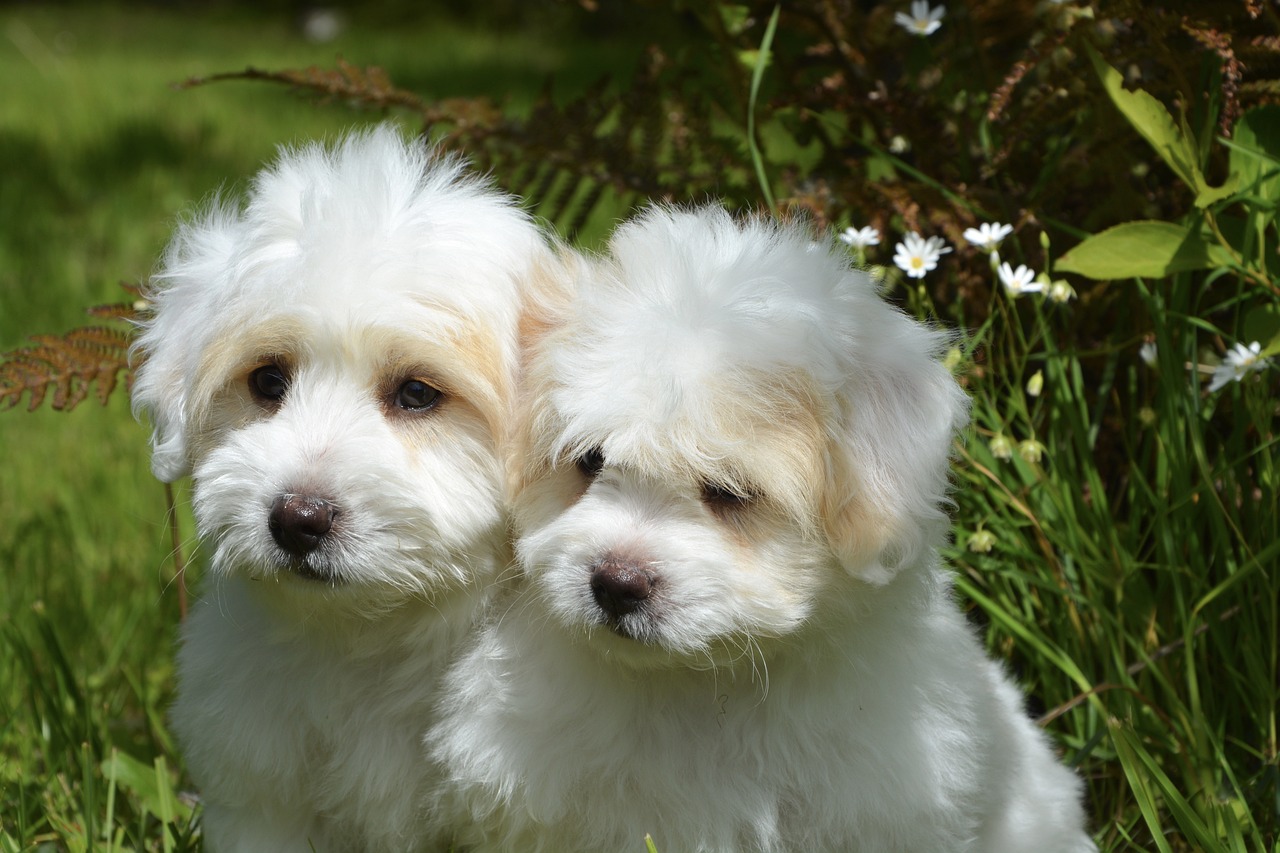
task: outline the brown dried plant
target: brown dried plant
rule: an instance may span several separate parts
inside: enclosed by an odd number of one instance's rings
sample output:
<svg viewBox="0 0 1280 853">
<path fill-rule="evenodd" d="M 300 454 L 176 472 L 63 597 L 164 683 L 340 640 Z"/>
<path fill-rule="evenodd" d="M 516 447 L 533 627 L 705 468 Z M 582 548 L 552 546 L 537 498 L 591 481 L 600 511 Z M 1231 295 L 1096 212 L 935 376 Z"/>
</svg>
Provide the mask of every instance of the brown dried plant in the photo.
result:
<svg viewBox="0 0 1280 853">
<path fill-rule="evenodd" d="M 28 411 L 35 411 L 47 400 L 51 408 L 60 411 L 71 411 L 92 392 L 104 406 L 117 388 L 122 373 L 126 378 L 126 387 L 131 384 L 129 357 L 132 329 L 124 323 L 137 323 L 147 310 L 138 285 L 121 282 L 121 287 L 135 298 L 131 301 L 90 307 L 86 313 L 98 320 L 115 321 L 116 325 L 93 324 L 75 328 L 62 335 L 33 335 L 30 343 L 0 355 L 0 408 L 14 408 L 26 395 Z"/>
</svg>

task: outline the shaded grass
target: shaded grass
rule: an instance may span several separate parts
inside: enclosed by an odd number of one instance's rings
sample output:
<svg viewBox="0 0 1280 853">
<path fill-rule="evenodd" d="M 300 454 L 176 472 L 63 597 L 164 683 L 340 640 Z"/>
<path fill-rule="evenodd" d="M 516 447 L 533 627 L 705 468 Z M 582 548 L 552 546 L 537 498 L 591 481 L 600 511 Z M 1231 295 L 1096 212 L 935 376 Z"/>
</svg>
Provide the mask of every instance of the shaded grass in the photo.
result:
<svg viewBox="0 0 1280 853">
<path fill-rule="evenodd" d="M 320 109 L 278 87 L 236 82 L 177 92 L 171 85 L 191 77 L 246 68 L 330 67 L 339 55 L 355 65 L 381 64 L 399 84 L 431 98 L 496 92 L 516 109 L 531 102 L 553 73 L 568 92 L 633 61 L 636 52 L 606 39 L 549 41 L 529 32 L 486 32 L 454 23 L 411 22 L 378 31 L 356 19 L 339 41 L 322 46 L 305 42 L 286 15 L 249 20 L 159 10 L 18 8 L 0 11 L 0 79 L 10 81 L 0 102 L 0 217 L 0 342 L 7 343 L 26 330 L 50 326 L 26 321 L 53 318 L 57 327 L 76 322 L 83 304 L 115 298 L 115 279 L 146 275 L 176 216 L 218 187 L 236 188 L 282 143 L 331 136 L 357 122 L 382 118 L 341 109 Z"/>
</svg>

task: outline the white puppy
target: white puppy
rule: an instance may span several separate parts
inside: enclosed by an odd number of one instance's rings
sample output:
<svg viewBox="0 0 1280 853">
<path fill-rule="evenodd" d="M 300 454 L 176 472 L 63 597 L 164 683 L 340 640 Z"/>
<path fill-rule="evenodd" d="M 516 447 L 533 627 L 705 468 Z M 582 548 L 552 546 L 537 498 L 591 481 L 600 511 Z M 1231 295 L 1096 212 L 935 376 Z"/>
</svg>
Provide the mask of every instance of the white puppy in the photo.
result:
<svg viewBox="0 0 1280 853">
<path fill-rule="evenodd" d="M 640 852 L 649 833 L 660 851 L 866 851 L 1016 853 L 1090 850 L 1076 777 L 1056 762 L 1047 740 L 1022 712 L 1020 695 L 984 650 L 953 601 L 937 551 L 948 531 L 944 505 L 950 445 L 966 414 L 966 398 L 936 356 L 946 339 L 884 303 L 870 279 L 803 229 L 756 220 L 738 224 L 720 209 L 655 209 L 618 229 L 609 260 L 582 277 L 574 304 L 533 350 L 527 375 L 524 458 L 515 507 L 518 557 L 526 578 L 449 676 L 446 707 L 428 742 L 448 768 L 459 843 L 479 851 Z"/>
<path fill-rule="evenodd" d="M 517 358 L 520 279 L 546 249 L 534 224 L 505 197 L 466 173 L 460 161 L 436 155 L 387 126 L 348 137 L 330 150 L 316 144 L 287 152 L 257 177 L 243 208 L 218 203 L 178 232 L 150 289 L 155 313 L 140 334 L 135 406 L 155 422 L 153 469 L 166 482 L 191 473 L 198 532 L 210 551 L 210 576 L 183 632 L 174 726 L 203 797 L 205 835 L 213 851 L 406 851 L 431 847 L 432 833 L 424 821 L 432 781 L 422 742 L 442 668 L 471 624 L 493 579 L 508 563 L 502 450 Z"/>
</svg>

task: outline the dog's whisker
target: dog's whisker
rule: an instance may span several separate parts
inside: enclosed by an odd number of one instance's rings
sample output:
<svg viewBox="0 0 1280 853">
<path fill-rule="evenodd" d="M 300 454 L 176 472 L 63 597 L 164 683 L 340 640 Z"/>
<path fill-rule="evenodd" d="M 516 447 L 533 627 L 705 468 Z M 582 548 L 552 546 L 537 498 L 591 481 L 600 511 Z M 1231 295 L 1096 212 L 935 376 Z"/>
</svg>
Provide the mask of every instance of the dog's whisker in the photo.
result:
<svg viewBox="0 0 1280 853">
<path fill-rule="evenodd" d="M 746 639 L 748 646 L 748 652 L 752 669 L 752 682 L 760 687 L 757 705 L 763 705 L 768 696 L 770 684 L 767 659 L 757 639 L 749 636 Z"/>
<path fill-rule="evenodd" d="M 523 574 L 521 567 L 517 564 L 512 563 L 500 571 L 496 579 L 497 585 L 503 585 L 515 582 L 521 578 Z"/>
<path fill-rule="evenodd" d="M 507 619 L 526 615 L 537 607 L 534 594 L 518 594 L 505 596 L 504 606 L 499 610 L 494 618 L 495 624 L 500 625 Z M 539 607 L 534 622 L 541 629 L 543 622 L 549 623 L 552 619 L 549 613 Z"/>
</svg>

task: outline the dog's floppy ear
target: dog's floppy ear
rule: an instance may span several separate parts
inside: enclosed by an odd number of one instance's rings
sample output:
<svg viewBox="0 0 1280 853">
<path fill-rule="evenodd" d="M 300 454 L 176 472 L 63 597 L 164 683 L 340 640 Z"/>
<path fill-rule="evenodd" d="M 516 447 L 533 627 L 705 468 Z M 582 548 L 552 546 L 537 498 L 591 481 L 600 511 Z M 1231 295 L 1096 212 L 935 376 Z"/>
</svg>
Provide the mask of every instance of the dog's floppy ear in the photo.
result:
<svg viewBox="0 0 1280 853">
<path fill-rule="evenodd" d="M 873 584 L 887 583 L 901 568 L 918 560 L 946 519 L 945 508 L 952 438 L 967 419 L 968 399 L 938 358 L 949 337 L 927 328 L 878 300 L 859 326 L 848 381 L 837 392 L 828 430 L 828 454 L 822 508 L 823 520 L 834 551 L 851 574 Z"/>
<path fill-rule="evenodd" d="M 132 406 L 136 417 L 148 416 L 153 426 L 151 468 L 156 478 L 166 483 L 173 482 L 190 473 L 191 463 L 187 449 L 185 421 L 186 397 L 182 372 L 177 368 L 171 346 L 163 345 L 150 351 L 135 347 L 135 359 L 141 359 L 132 393 Z"/>
<path fill-rule="evenodd" d="M 136 373 L 130 397 L 135 417 L 147 416 L 153 425 L 151 470 L 163 482 L 172 482 L 190 473 L 192 465 L 188 443 L 188 430 L 198 365 L 216 322 L 216 302 L 214 298 L 222 277 L 229 276 L 237 216 L 217 201 L 193 221 L 180 226 L 165 253 L 160 270 L 152 278 L 144 292 L 148 303 L 148 318 L 143 321 L 131 353 Z"/>
</svg>

